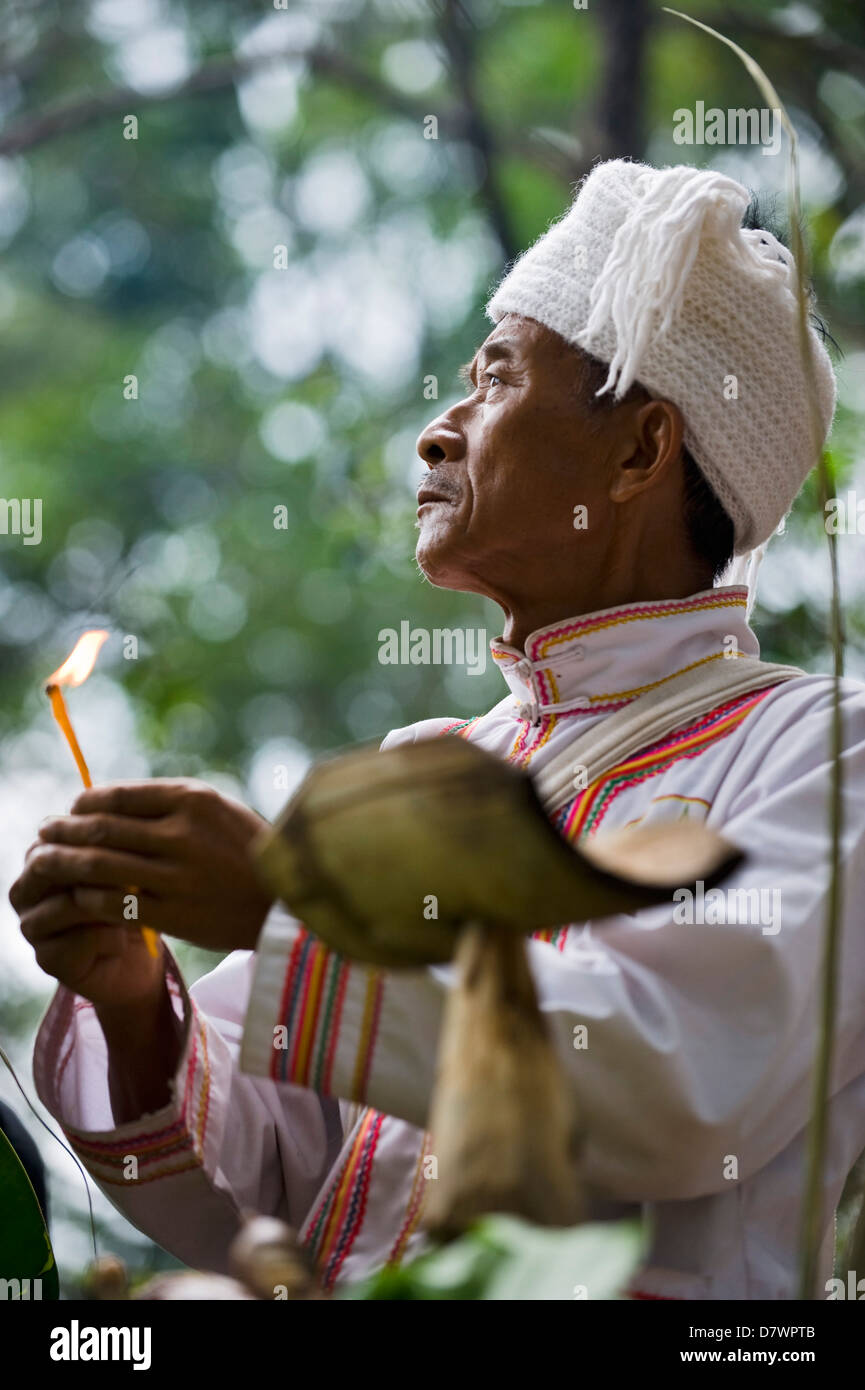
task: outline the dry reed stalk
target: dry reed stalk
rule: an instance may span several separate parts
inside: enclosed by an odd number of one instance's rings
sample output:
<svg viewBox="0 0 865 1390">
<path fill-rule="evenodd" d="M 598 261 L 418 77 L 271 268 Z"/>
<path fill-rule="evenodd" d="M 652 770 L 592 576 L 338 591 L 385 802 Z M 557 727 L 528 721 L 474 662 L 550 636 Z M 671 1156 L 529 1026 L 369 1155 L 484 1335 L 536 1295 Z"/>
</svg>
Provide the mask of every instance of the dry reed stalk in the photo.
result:
<svg viewBox="0 0 865 1390">
<path fill-rule="evenodd" d="M 831 875 L 826 914 L 820 979 L 819 1038 L 814 1068 L 805 1189 L 803 1205 L 799 1282 L 799 1299 L 814 1299 L 821 1241 L 822 1195 L 834 1037 L 834 1020 L 840 956 L 842 803 L 842 765 L 843 732 L 841 714 L 840 679 L 843 674 L 844 640 L 836 536 L 824 525 L 828 543 L 831 578 L 830 639 L 833 655 L 833 697 L 830 739 L 832 766 L 829 793 L 829 862 Z M 808 393 L 813 451 L 819 479 L 821 524 L 825 517 L 825 502 L 830 497 L 831 469 L 822 444 L 822 430 L 813 373 L 809 325 L 808 259 L 801 228 L 801 203 L 798 163 L 798 139 L 788 113 L 769 77 L 747 51 L 721 33 L 682 12 L 665 7 L 665 11 L 696 26 L 730 48 L 738 56 L 770 107 L 779 111 L 789 142 L 788 193 L 792 248 L 797 270 L 796 293 L 800 349 Z"/>
</svg>

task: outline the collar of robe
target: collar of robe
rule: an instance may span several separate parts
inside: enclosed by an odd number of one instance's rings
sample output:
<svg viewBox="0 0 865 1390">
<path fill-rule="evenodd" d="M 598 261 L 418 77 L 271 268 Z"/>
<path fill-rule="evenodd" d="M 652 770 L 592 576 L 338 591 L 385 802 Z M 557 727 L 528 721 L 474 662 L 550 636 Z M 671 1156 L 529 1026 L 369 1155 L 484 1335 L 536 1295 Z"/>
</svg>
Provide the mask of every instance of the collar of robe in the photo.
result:
<svg viewBox="0 0 865 1390">
<path fill-rule="evenodd" d="M 514 696 L 515 716 L 532 724 L 561 715 L 606 713 L 686 671 L 714 661 L 759 655 L 759 644 L 747 620 L 747 587 L 715 587 L 682 599 L 649 601 L 604 610 L 561 621 L 531 633 L 522 652 L 498 639 L 491 641 L 491 654 Z"/>
</svg>

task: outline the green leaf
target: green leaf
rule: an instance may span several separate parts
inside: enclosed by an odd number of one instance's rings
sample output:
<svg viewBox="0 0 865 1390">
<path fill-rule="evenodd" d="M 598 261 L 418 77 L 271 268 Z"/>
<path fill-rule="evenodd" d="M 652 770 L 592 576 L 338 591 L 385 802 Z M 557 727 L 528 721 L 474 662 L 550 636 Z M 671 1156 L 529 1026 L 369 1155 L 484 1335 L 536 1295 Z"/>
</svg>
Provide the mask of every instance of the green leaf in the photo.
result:
<svg viewBox="0 0 865 1390">
<path fill-rule="evenodd" d="M 565 1229 L 549 1229 L 538 1227 L 512 1217 L 498 1216 L 485 1219 L 476 1229 L 478 1237 L 500 1251 L 502 1258 L 493 1273 L 484 1294 L 486 1300 L 533 1300 L 558 1301 L 585 1298 L 595 1301 L 617 1299 L 640 1263 L 644 1246 L 643 1230 L 639 1222 L 593 1223 Z"/>
<path fill-rule="evenodd" d="M 59 1298 L 59 1280 L 52 1247 L 42 1211 L 28 1176 L 15 1151 L 4 1132 L 0 1129 L 0 1278 L 9 1281 L 40 1280 L 42 1300 Z M 6 1297 L 13 1297 L 7 1287 Z"/>
<path fill-rule="evenodd" d="M 355 1300 L 436 1300 L 533 1301 L 608 1300 L 618 1298 L 643 1257 L 645 1242 L 643 1228 L 635 1221 L 590 1224 L 564 1229 L 546 1229 L 509 1216 L 492 1216 L 484 1219 L 458 1240 L 422 1256 L 406 1266 L 385 1269 L 365 1282 L 343 1291 L 337 1297 Z"/>
</svg>

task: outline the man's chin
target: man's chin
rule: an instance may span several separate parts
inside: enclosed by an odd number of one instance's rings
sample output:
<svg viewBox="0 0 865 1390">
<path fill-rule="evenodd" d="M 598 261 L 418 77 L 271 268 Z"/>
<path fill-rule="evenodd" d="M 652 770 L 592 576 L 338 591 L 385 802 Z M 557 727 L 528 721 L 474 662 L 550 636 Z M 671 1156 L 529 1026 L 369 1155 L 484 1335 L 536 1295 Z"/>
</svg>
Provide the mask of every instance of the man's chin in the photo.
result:
<svg viewBox="0 0 865 1390">
<path fill-rule="evenodd" d="M 462 576 L 455 567 L 452 556 L 448 554 L 449 548 L 443 541 L 432 536 L 425 536 L 422 532 L 416 547 L 415 558 L 418 566 L 432 586 L 453 589 L 459 589 L 464 587 L 461 581 Z"/>
</svg>

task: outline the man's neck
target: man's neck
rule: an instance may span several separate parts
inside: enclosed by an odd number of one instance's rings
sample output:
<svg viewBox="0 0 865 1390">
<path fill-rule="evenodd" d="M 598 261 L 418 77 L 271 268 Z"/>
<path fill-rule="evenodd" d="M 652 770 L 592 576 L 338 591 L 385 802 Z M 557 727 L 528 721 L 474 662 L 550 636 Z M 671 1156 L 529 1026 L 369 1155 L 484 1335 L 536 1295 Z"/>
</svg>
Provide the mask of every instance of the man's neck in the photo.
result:
<svg viewBox="0 0 865 1390">
<path fill-rule="evenodd" d="M 538 630 L 591 613 L 638 603 L 679 599 L 710 589 L 713 585 L 712 575 L 702 566 L 685 578 L 672 581 L 660 574 L 657 579 L 633 585 L 600 584 L 589 591 L 546 597 L 534 602 L 506 606 L 498 600 L 506 615 L 502 638 L 509 646 L 522 651 L 529 636 Z"/>
</svg>

